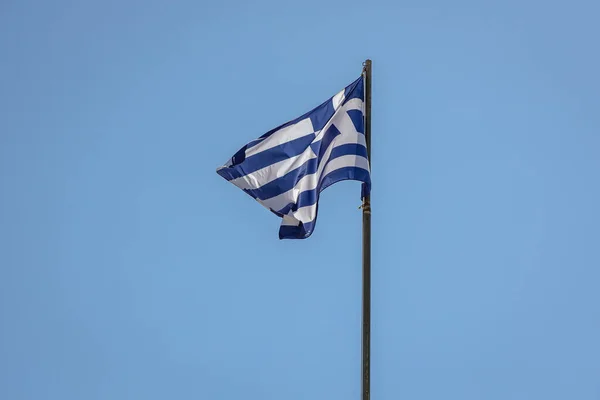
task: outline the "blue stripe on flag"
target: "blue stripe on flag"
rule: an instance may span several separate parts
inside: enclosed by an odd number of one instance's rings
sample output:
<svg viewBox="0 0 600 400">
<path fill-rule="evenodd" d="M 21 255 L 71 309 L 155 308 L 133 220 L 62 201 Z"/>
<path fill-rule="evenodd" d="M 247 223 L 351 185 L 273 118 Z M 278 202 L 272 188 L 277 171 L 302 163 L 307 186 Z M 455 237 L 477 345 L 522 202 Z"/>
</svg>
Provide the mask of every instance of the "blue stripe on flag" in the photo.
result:
<svg viewBox="0 0 600 400">
<path fill-rule="evenodd" d="M 355 180 L 365 182 L 369 191 L 370 189 L 370 172 L 362 168 L 356 167 L 345 167 L 340 169 L 333 171 L 324 177 L 321 182 L 319 186 L 319 192 L 325 189 L 329 186 L 340 181 L 347 180 Z"/>
<path fill-rule="evenodd" d="M 326 132 L 323 137 L 320 143 L 318 155 L 319 165 L 328 148 L 334 139 L 342 133 L 333 125 L 331 125 Z"/>
<path fill-rule="evenodd" d="M 365 146 L 361 144 L 355 143 L 357 144 L 347 144 L 338 146 L 332 149 L 331 155 L 329 159 L 330 160 L 340 157 L 344 155 L 352 155 L 352 154 L 360 156 L 367 158 L 367 150 Z"/>
<path fill-rule="evenodd" d="M 354 125 L 357 132 L 364 134 L 364 119 L 363 114 L 361 110 L 348 110 L 347 113 L 352 121 Z"/>
<path fill-rule="evenodd" d="M 261 200 L 265 200 L 274 197 L 291 189 L 295 186 L 300 179 L 306 175 L 314 174 L 317 170 L 318 164 L 317 165 L 318 160 L 316 158 L 312 158 L 296 169 L 289 172 L 283 176 L 272 181 L 264 185 L 257 189 L 252 189 L 246 190 L 250 195 Z"/>
<path fill-rule="evenodd" d="M 344 104 L 350 100 L 356 98 L 363 100 L 364 98 L 364 81 L 361 77 L 349 85 L 345 90 L 345 99 Z"/>
<path fill-rule="evenodd" d="M 282 225 L 279 231 L 279 239 L 303 239 L 309 237 L 313 230 L 316 222 L 312 221 L 308 223 L 302 223 L 298 226 L 294 226 Z"/>
<path fill-rule="evenodd" d="M 231 179 L 239 178 L 281 161 L 285 160 L 298 155 L 305 151 L 306 147 L 312 142 L 315 136 L 314 133 L 282 144 L 266 150 L 255 155 L 246 158 L 242 164 L 235 165 L 230 168 L 230 173 Z"/>
</svg>

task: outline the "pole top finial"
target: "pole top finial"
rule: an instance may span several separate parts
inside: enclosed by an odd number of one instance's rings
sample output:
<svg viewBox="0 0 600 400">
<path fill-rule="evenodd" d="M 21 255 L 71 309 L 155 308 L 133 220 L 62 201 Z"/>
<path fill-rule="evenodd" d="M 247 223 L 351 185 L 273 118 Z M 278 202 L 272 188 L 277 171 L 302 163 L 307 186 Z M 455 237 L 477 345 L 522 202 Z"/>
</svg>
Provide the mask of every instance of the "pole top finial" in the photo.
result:
<svg viewBox="0 0 600 400">
<path fill-rule="evenodd" d="M 367 68 L 370 68 L 371 66 L 371 59 L 366 59 L 362 64 L 363 68 L 363 72 L 366 72 Z"/>
<path fill-rule="evenodd" d="M 362 63 L 363 67 L 363 73 L 364 73 L 368 70 L 366 69 L 371 69 L 371 65 L 372 63 L 371 59 L 367 59 Z"/>
</svg>

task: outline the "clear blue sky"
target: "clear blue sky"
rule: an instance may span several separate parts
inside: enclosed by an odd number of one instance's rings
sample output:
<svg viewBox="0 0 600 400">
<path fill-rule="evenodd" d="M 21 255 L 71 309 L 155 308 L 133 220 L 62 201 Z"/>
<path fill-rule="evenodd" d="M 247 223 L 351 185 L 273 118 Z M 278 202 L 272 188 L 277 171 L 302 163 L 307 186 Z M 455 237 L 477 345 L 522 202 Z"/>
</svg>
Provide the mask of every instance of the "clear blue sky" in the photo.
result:
<svg viewBox="0 0 600 400">
<path fill-rule="evenodd" d="M 600 69 L 598 3 L 591 1 L 341 1 L 267 2 L 3 0 L 0 9 L 0 397 L 7 400 L 236 399 L 360 399 L 361 214 L 358 182 L 340 182 L 322 193 L 317 231 L 306 241 L 278 241 L 279 220 L 214 172 L 246 142 L 321 103 L 358 77 L 363 59 L 373 58 L 373 268 L 372 399 L 542 400 L 600 399 Z"/>
</svg>

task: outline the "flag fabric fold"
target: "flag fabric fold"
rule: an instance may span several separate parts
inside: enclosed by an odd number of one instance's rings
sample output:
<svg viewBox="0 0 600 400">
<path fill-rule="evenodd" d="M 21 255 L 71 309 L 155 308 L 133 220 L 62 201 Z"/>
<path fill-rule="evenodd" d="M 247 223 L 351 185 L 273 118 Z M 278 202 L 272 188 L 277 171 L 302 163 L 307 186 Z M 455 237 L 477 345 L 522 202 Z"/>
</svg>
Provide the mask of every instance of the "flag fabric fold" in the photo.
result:
<svg viewBox="0 0 600 400">
<path fill-rule="evenodd" d="M 343 90 L 311 111 L 270 131 L 245 145 L 223 166 L 217 169 L 218 174 L 247 193 L 276 215 L 282 219 L 279 234 L 280 239 L 307 239 L 314 230 L 317 218 L 319 194 L 330 185 L 343 180 L 354 180 L 363 182 L 362 196 L 370 193 L 371 179 L 364 132 L 364 78 L 362 76 Z"/>
</svg>

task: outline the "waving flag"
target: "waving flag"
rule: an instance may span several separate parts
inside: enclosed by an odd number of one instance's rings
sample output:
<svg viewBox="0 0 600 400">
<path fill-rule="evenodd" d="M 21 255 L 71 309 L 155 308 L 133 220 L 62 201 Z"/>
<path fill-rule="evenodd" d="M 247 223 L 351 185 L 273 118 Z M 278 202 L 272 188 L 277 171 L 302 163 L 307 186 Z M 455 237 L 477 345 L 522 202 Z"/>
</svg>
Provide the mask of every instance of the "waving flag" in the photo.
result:
<svg viewBox="0 0 600 400">
<path fill-rule="evenodd" d="M 278 234 L 281 239 L 303 239 L 309 237 L 314 230 L 317 217 L 319 194 L 330 185 L 343 180 L 355 180 L 363 182 L 363 197 L 369 194 L 371 182 L 364 130 L 364 78 L 362 76 L 331 98 L 311 111 L 268 132 L 243 147 L 223 166 L 217 169 L 218 174 L 244 191 L 283 220 Z"/>
</svg>

